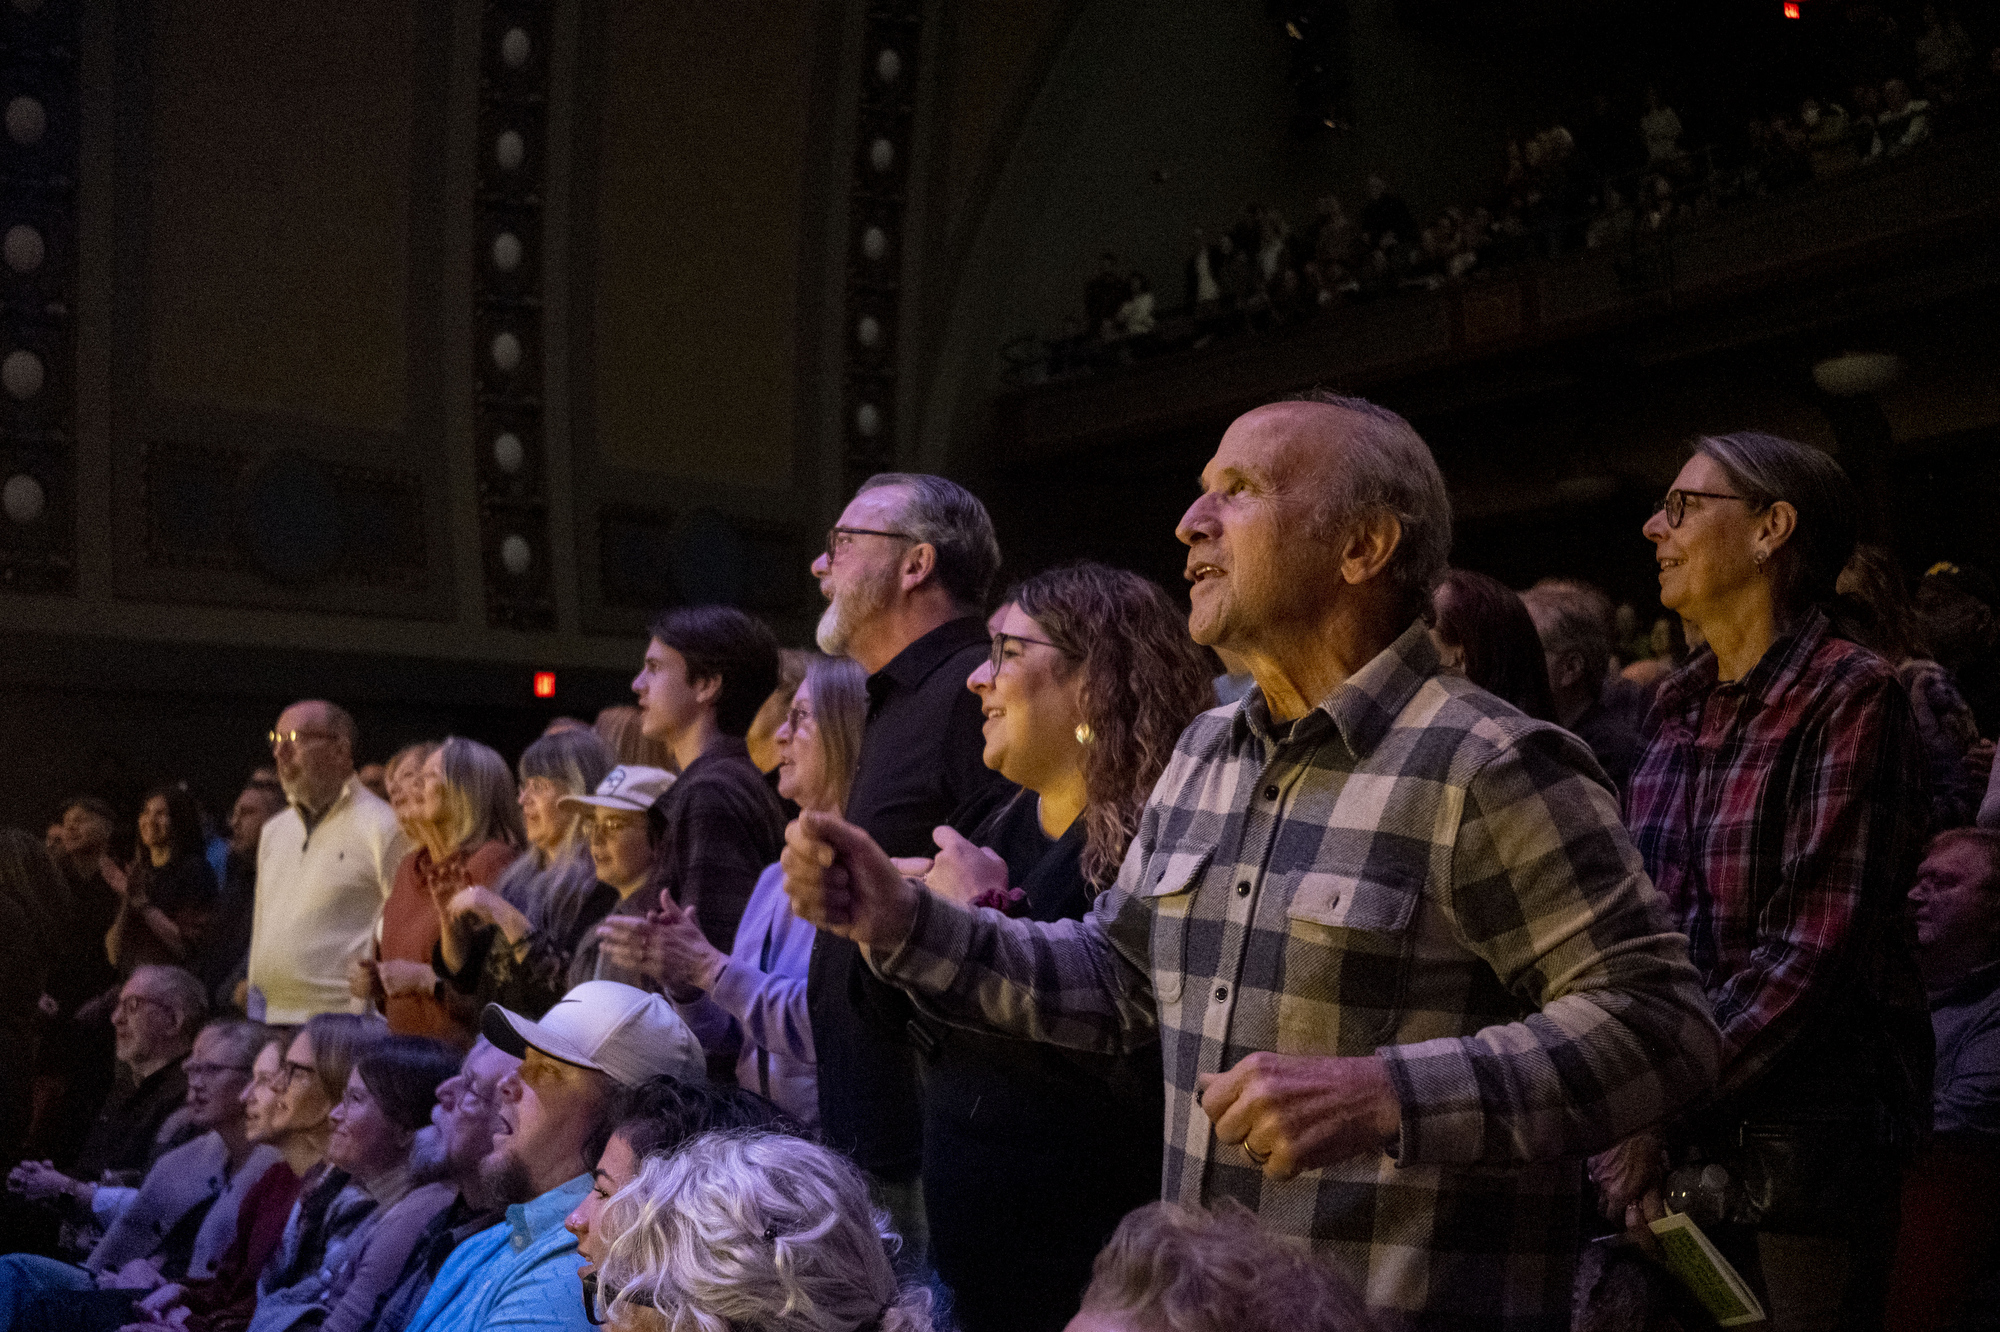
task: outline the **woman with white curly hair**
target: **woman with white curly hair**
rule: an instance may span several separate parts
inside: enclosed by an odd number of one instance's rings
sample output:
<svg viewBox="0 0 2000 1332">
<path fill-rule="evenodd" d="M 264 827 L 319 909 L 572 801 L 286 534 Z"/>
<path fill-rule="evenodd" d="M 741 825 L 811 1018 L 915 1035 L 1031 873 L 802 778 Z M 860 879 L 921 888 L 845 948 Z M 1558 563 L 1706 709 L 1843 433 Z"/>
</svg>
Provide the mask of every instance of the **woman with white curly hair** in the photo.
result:
<svg viewBox="0 0 2000 1332">
<path fill-rule="evenodd" d="M 859 1169 L 825 1147 L 780 1134 L 719 1132 L 698 1137 L 670 1157 L 648 1159 L 635 1179 L 608 1202 L 600 1222 L 610 1245 L 600 1270 L 591 1316 L 622 1332 L 728 1332 L 749 1327 L 764 1332 L 933 1332 L 929 1291 L 899 1282 L 890 1261 L 901 1242 L 869 1200 Z"/>
</svg>

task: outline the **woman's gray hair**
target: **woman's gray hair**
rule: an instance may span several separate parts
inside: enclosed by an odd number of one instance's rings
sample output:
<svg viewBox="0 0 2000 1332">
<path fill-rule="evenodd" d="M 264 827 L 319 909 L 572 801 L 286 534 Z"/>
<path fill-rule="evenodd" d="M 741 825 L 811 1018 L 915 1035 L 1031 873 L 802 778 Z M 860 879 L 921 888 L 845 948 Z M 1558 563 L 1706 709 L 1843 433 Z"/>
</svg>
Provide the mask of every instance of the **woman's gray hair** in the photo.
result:
<svg viewBox="0 0 2000 1332">
<path fill-rule="evenodd" d="M 1859 532 L 1858 502 L 1852 483 L 1836 461 L 1819 449 L 1759 431 L 1697 438 L 1692 452 L 1713 459 L 1754 513 L 1781 501 L 1791 504 L 1798 517 L 1792 536 L 1771 556 L 1771 574 L 1774 606 L 1787 618 L 1816 606 L 1834 612 L 1838 605 L 1837 582 L 1857 544 Z"/>
<path fill-rule="evenodd" d="M 896 523 L 904 535 L 935 548 L 937 580 L 962 608 L 982 611 L 1002 559 L 991 519 L 983 503 L 963 487 L 942 477 L 927 474 L 881 473 L 864 480 L 856 494 L 891 486 L 905 487 L 910 495 Z"/>
<path fill-rule="evenodd" d="M 858 763 L 867 707 L 866 671 L 850 658 L 811 654 L 806 666 L 803 683 L 809 690 L 824 771 L 831 786 L 836 809 L 844 811 Z"/>
<path fill-rule="evenodd" d="M 581 796 L 591 794 L 615 764 L 609 745 L 593 730 L 580 728 L 544 735 L 523 750 L 517 767 L 520 784 L 524 787 L 530 780 L 541 779 L 553 783 L 565 795 Z"/>
<path fill-rule="evenodd" d="M 1347 415 L 1343 465 L 1330 469 L 1331 486 L 1315 508 L 1313 534 L 1328 542 L 1337 542 L 1355 520 L 1369 513 L 1385 513 L 1397 519 L 1402 532 L 1383 574 L 1399 592 L 1402 605 L 1412 618 L 1432 619 L 1431 596 L 1447 570 L 1452 541 L 1452 512 L 1446 486 L 1429 447 L 1402 416 L 1367 400 L 1319 389 L 1280 400 L 1333 407 Z"/>
<path fill-rule="evenodd" d="M 763 1332 L 852 1332 L 863 1327 L 888 1332 L 931 1332 L 929 1291 L 899 1283 L 890 1260 L 900 1242 L 868 1200 L 866 1183 L 856 1167 L 826 1147 L 780 1134 L 719 1132 L 699 1136 L 670 1156 L 646 1159 L 634 1181 L 609 1200 L 599 1221 L 609 1248 L 600 1270 L 600 1292 L 615 1292 L 607 1304 L 627 1326 L 676 1332 L 724 1332 L 753 1327 Z"/>
<path fill-rule="evenodd" d="M 495 839 L 518 848 L 525 840 L 516 789 L 510 768 L 499 754 L 482 743 L 451 735 L 439 746 L 444 779 L 444 832 L 446 843 L 455 849 L 473 849 Z"/>
</svg>

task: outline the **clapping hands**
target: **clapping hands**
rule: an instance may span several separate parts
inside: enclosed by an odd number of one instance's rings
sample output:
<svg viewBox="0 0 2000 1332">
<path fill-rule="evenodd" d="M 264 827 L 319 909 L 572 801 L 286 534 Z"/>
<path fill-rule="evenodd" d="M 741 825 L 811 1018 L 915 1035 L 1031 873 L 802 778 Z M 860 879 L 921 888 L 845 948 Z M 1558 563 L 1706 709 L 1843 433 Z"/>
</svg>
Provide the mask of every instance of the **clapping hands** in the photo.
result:
<svg viewBox="0 0 2000 1332">
<path fill-rule="evenodd" d="M 601 954 L 608 962 L 659 981 L 678 1002 L 690 1002 L 712 986 L 725 958 L 704 936 L 695 920 L 664 890 L 660 893 L 658 907 L 643 917 L 610 916 L 597 927 Z"/>
</svg>

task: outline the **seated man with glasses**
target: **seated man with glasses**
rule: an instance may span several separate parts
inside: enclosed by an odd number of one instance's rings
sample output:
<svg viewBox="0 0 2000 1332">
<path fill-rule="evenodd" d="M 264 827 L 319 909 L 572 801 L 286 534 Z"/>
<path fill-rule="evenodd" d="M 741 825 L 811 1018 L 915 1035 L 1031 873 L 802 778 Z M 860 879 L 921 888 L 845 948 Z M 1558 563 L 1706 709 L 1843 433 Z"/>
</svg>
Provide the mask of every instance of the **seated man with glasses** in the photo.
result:
<svg viewBox="0 0 2000 1332">
<path fill-rule="evenodd" d="M 175 1116 L 188 1096 L 189 1085 L 182 1066 L 207 1015 L 205 993 L 199 981 L 179 967 L 147 966 L 138 968 L 124 986 L 112 1015 L 118 1065 L 115 1084 L 75 1159 L 60 1170 L 52 1161 L 20 1163 L 9 1176 L 9 1189 L 32 1202 L 51 1204 L 72 1227 L 94 1227 L 97 1195 L 106 1184 L 125 1186 L 124 1199 L 157 1159 L 198 1132 L 185 1115 Z M 38 1243 L 15 1242 L 15 1248 L 51 1250 L 55 1225 L 49 1224 Z M 8 1207 L 11 1222 L 19 1206 Z"/>
<path fill-rule="evenodd" d="M 355 725 L 347 712 L 331 703 L 309 699 L 285 708 L 269 736 L 280 786 L 290 807 L 264 824 L 258 843 L 254 922 L 249 952 L 250 1016 L 273 1023 L 302 1024 L 317 1013 L 359 1011 L 347 981 L 350 962 L 367 954 L 398 865 L 411 848 L 389 804 L 362 785 L 354 774 Z"/>
<path fill-rule="evenodd" d="M 11 1327 L 30 1299 L 51 1292 L 117 1291 L 110 1306 L 129 1316 L 129 1300 L 168 1281 L 179 1282 L 209 1278 L 236 1235 L 236 1222 L 245 1195 L 280 1157 L 276 1149 L 250 1141 L 243 1100 L 256 1051 L 265 1038 L 264 1027 L 225 1018 L 203 1028 L 182 1068 L 187 1081 L 186 1120 L 201 1135 L 161 1156 L 136 1190 L 111 1186 L 93 1187 L 91 1209 L 109 1228 L 81 1266 L 30 1255 L 0 1257 L 0 1327 Z M 93 1186 L 75 1186 L 78 1194 Z"/>
</svg>

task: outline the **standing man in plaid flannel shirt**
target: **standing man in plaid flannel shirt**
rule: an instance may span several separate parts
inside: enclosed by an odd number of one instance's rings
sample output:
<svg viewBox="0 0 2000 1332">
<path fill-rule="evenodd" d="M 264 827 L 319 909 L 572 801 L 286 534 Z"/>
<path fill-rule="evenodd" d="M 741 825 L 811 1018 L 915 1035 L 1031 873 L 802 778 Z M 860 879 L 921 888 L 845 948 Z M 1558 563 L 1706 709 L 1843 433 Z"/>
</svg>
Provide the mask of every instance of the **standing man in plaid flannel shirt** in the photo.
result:
<svg viewBox="0 0 2000 1332">
<path fill-rule="evenodd" d="M 1624 833 L 1611 787 L 1582 743 L 1442 670 L 1422 617 L 1449 550 L 1449 500 L 1430 452 L 1402 418 L 1360 400 L 1319 396 L 1253 410 L 1229 428 L 1177 533 L 1189 549 L 1193 637 L 1241 655 L 1258 682 L 1244 702 L 1204 714 L 1186 731 L 1152 797 L 1118 879 L 1084 920 L 1039 924 L 958 909 L 904 880 L 863 835 L 836 819 L 809 815 L 788 832 L 787 883 L 800 914 L 863 944 L 872 966 L 941 1016 L 1082 1049 L 1119 1051 L 1160 1039 L 1167 1082 L 1165 1198 L 1190 1204 L 1237 1198 L 1273 1230 L 1303 1237 L 1359 1286 L 1386 1328 L 1508 1332 L 1568 1328 L 1585 1155 L 1667 1115 L 1714 1081 L 1718 1036 L 1686 951 Z"/>
</svg>

